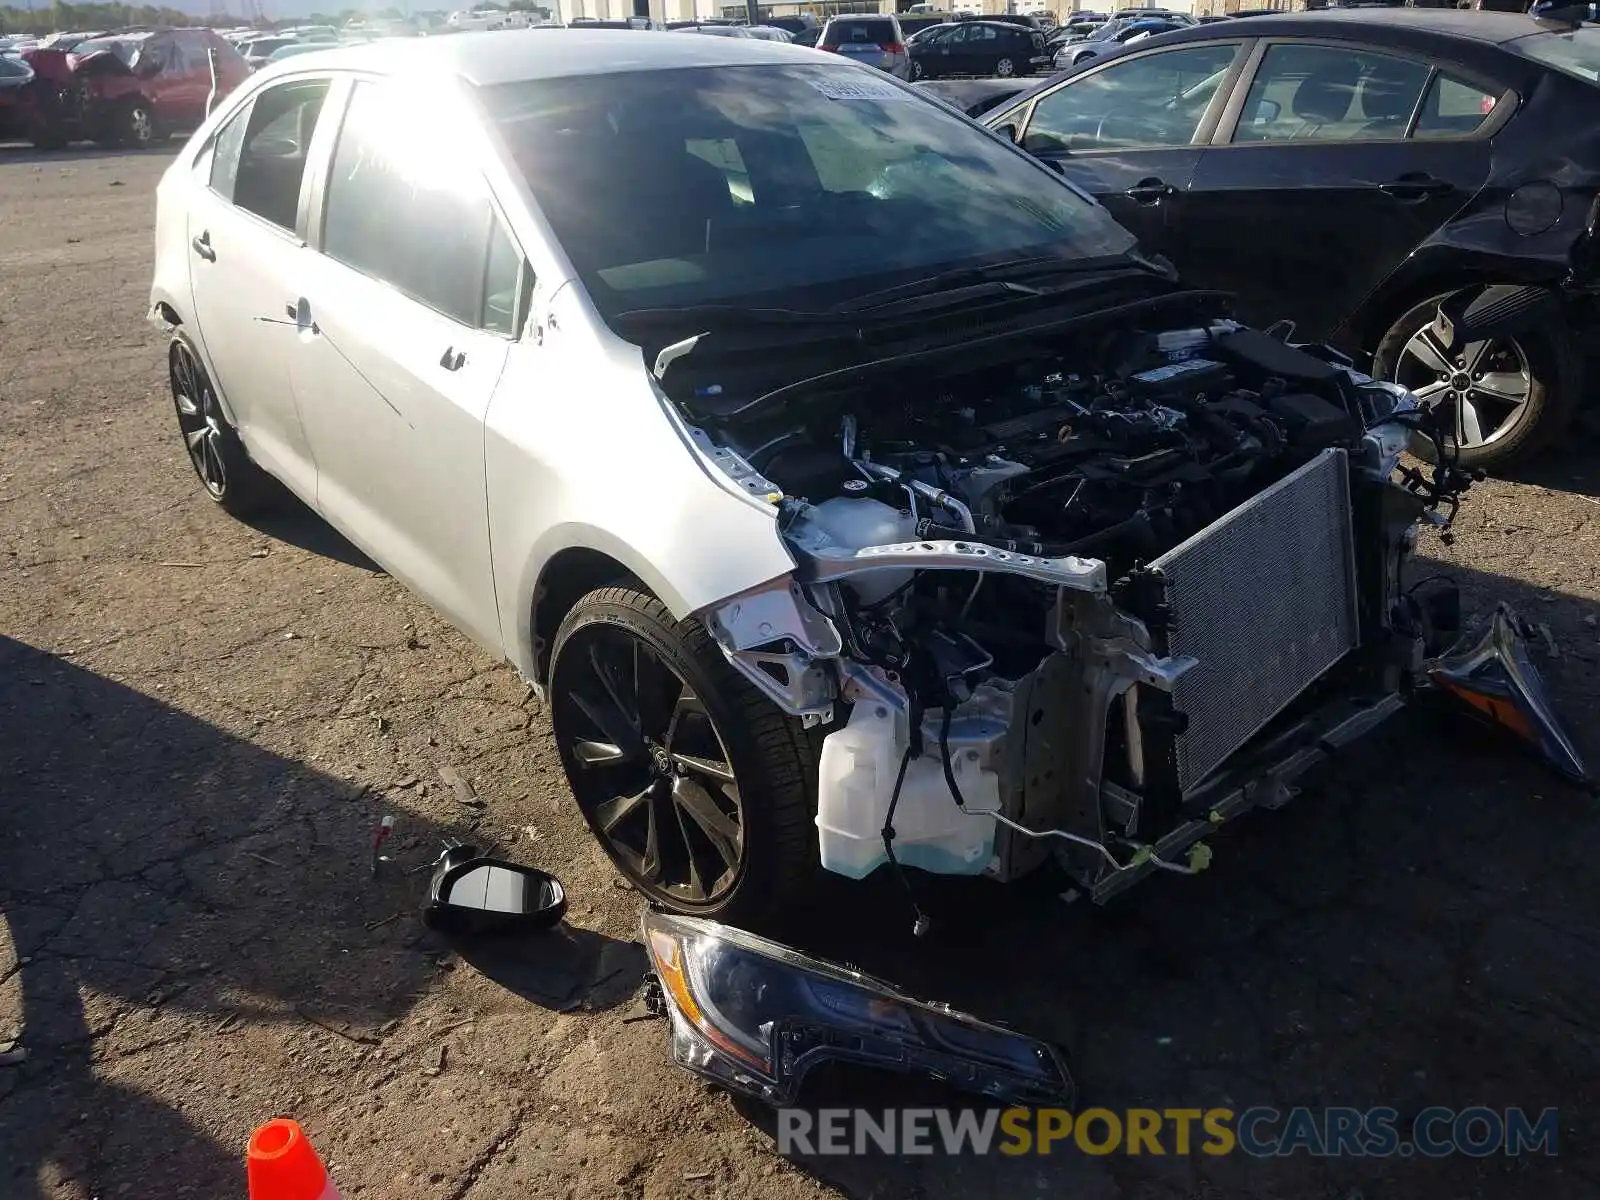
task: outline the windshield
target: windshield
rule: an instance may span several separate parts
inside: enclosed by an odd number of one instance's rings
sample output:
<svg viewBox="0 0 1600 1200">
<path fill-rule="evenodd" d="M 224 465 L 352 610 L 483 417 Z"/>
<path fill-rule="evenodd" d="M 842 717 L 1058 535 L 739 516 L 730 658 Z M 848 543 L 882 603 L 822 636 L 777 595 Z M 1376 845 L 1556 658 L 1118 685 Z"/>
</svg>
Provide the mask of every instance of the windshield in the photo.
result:
<svg viewBox="0 0 1600 1200">
<path fill-rule="evenodd" d="M 749 302 L 799 307 L 840 300 L 895 282 L 886 275 L 1027 255 L 1058 255 L 1068 261 L 1122 254 L 1135 242 L 1104 210 L 1000 140 L 939 104 L 870 71 L 848 66 L 784 64 L 667 70 L 531 81 L 486 88 L 484 98 L 529 186 L 595 302 L 607 315 L 630 308 Z"/>
<path fill-rule="evenodd" d="M 1524 55 L 1571 76 L 1592 83 L 1600 83 L 1600 29 L 1585 27 L 1565 33 L 1542 33 L 1518 39 L 1509 44 Z"/>
</svg>

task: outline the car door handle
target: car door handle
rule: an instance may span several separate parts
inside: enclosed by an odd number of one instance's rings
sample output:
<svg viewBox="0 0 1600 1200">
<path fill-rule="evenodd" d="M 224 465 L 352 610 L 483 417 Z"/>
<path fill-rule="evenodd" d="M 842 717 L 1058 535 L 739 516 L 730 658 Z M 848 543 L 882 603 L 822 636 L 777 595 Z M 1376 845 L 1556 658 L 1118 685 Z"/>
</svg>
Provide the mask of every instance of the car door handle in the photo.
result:
<svg viewBox="0 0 1600 1200">
<path fill-rule="evenodd" d="M 448 371 L 457 371 L 465 364 L 466 358 L 465 352 L 455 350 L 452 346 L 444 351 L 439 361 L 439 365 Z"/>
<path fill-rule="evenodd" d="M 216 254 L 210 242 L 209 231 L 204 231 L 199 235 L 193 238 L 191 244 L 193 251 L 203 259 L 209 262 L 215 262 Z"/>
<path fill-rule="evenodd" d="M 1377 185 L 1379 190 L 1392 197 L 1403 200 L 1418 200 L 1445 194 L 1453 190 L 1454 185 L 1445 180 L 1435 178 L 1422 173 L 1403 175 L 1394 180 Z"/>
<path fill-rule="evenodd" d="M 1150 178 L 1142 180 L 1124 191 L 1123 195 L 1141 204 L 1154 204 L 1165 198 L 1176 194 L 1177 189 L 1159 178 Z"/>
</svg>

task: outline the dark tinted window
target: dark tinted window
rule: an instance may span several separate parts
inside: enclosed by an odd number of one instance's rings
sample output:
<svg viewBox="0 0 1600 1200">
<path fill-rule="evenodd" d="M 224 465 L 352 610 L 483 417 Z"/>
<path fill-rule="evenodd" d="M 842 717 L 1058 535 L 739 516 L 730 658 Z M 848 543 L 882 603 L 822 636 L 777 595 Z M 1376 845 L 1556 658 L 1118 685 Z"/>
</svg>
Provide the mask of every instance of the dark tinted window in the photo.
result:
<svg viewBox="0 0 1600 1200">
<path fill-rule="evenodd" d="M 483 329 L 510 337 L 517 334 L 517 322 L 523 311 L 522 300 L 524 293 L 524 266 L 520 254 L 501 224 L 496 219 L 491 230 L 485 274 L 484 290 Z"/>
<path fill-rule="evenodd" d="M 615 311 L 652 305 L 732 301 L 757 295 L 798 304 L 810 299 L 796 290 L 817 290 L 817 303 L 882 286 L 886 274 L 1027 251 L 1074 258 L 1118 253 L 1133 241 L 1107 214 L 986 131 L 878 73 L 823 61 L 816 65 L 725 66 L 539 80 L 482 89 L 481 94 L 541 209 L 599 307 Z"/>
<path fill-rule="evenodd" d="M 1250 88 L 1233 141 L 1238 142 L 1271 141 L 1402 140 L 1429 77 L 1428 65 L 1369 51 L 1313 45 L 1278 44 L 1268 48 Z"/>
<path fill-rule="evenodd" d="M 827 43 L 844 45 L 854 43 L 886 45 L 897 41 L 894 23 L 886 20 L 854 19 L 850 20 L 833 20 L 829 25 L 824 39 Z"/>
<path fill-rule="evenodd" d="M 1465 136 L 1475 132 L 1488 118 L 1495 108 L 1498 97 L 1479 86 L 1463 82 L 1439 72 L 1435 77 L 1423 104 L 1413 135 L 1418 138 Z"/>
<path fill-rule="evenodd" d="M 22 61 L 0 54 L 0 77 L 11 77 L 20 78 L 29 74 L 31 69 Z"/>
<path fill-rule="evenodd" d="M 238 206 L 292 232 L 296 228 L 299 197 L 307 159 L 307 149 L 330 84 L 325 79 L 284 84 L 265 90 L 219 132 L 215 141 L 210 186 Z"/>
<path fill-rule="evenodd" d="M 1038 153 L 1181 145 L 1190 143 L 1238 52 L 1235 44 L 1207 44 L 1181 47 L 1126 59 L 1072 80 L 1037 101 L 1025 133 L 1024 147 Z"/>
<path fill-rule="evenodd" d="M 206 52 L 208 43 L 205 33 L 178 32 L 174 34 L 170 54 L 168 69 L 185 74 L 206 74 L 210 68 Z"/>
<path fill-rule="evenodd" d="M 445 128 L 428 114 L 425 99 L 397 86 L 360 82 L 354 89 L 340 133 L 327 185 L 323 249 L 328 255 L 365 274 L 389 284 L 463 324 L 478 326 L 492 213 L 481 174 L 459 152 Z"/>
</svg>

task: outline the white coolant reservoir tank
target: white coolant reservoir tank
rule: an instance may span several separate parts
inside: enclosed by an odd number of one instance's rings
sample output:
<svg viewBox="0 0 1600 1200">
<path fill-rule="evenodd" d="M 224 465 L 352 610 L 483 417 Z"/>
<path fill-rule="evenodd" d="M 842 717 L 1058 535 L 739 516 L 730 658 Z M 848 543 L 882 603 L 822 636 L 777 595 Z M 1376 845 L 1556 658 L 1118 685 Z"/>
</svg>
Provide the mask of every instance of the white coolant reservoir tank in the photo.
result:
<svg viewBox="0 0 1600 1200">
<path fill-rule="evenodd" d="M 819 771 L 818 831 L 821 862 L 826 869 L 853 878 L 863 878 L 888 860 L 881 837 L 907 737 L 904 717 L 885 705 L 863 700 L 854 706 L 847 725 L 824 738 Z M 896 859 L 903 865 L 943 874 L 973 875 L 983 873 L 993 857 L 995 830 L 994 817 L 972 815 L 958 807 L 945 780 L 937 745 L 927 745 L 923 754 L 908 763 L 894 817 Z M 999 807 L 999 781 L 996 773 L 976 766 L 958 754 L 952 756 L 952 768 L 967 809 L 993 811 Z"/>
<path fill-rule="evenodd" d="M 915 536 L 915 521 L 909 514 L 872 498 L 839 496 L 814 506 L 809 518 L 834 544 L 852 549 L 911 541 Z M 847 582 L 863 604 L 872 604 L 888 595 L 911 578 L 914 572 L 904 568 L 890 568 L 853 576 Z"/>
</svg>

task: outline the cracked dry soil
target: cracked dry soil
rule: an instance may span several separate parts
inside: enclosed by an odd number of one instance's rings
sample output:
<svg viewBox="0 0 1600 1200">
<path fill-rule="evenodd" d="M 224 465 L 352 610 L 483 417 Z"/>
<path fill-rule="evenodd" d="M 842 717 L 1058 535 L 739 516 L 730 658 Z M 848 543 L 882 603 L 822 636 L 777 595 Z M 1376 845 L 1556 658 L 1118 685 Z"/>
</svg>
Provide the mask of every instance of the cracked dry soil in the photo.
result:
<svg viewBox="0 0 1600 1200">
<path fill-rule="evenodd" d="M 201 496 L 175 434 L 160 338 L 141 321 L 149 272 L 153 191 L 164 155 L 0 153 L 0 1044 L 19 1036 L 26 1061 L 0 1068 L 0 1197 L 243 1197 L 242 1145 L 255 1122 L 285 1112 L 303 1121 L 348 1197 L 520 1197 L 1152 1197 L 1593 1197 L 1600 1189 L 1593 1114 L 1600 1097 L 1600 826 L 1594 803 L 1471 728 L 1413 713 L 1318 777 L 1289 809 L 1259 815 L 1217 838 L 1217 866 L 1197 880 L 1154 880 L 1108 911 L 1061 904 L 1051 886 L 929 886 L 938 936 L 913 946 L 902 901 L 888 885 L 825 886 L 788 937 L 1069 1047 L 1086 1103 L 1109 1105 L 1393 1104 L 1407 1115 L 1428 1104 L 1560 1107 L 1559 1159 L 1337 1160 L 1184 1157 L 783 1161 L 773 1151 L 771 1120 L 669 1065 L 663 1025 L 637 1018 L 636 897 L 618 887 L 572 810 L 541 713 L 521 684 L 305 512 L 254 529 L 230 520 Z M 1478 599 L 1508 598 L 1549 624 L 1565 651 L 1545 668 L 1580 743 L 1600 759 L 1599 474 L 1590 445 L 1523 481 L 1488 483 L 1469 497 L 1454 548 L 1426 542 Z M 564 934 L 461 961 L 416 920 L 423 863 L 445 835 L 467 837 L 559 872 L 574 900 Z M 928 1089 L 841 1073 L 816 1080 L 811 1104 L 929 1102 Z M 391 866 L 372 879 L 369 838 L 384 812 L 398 816 Z M 458 769 L 487 804 L 464 807 L 437 771 Z"/>
</svg>

